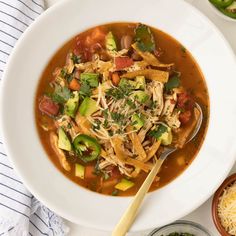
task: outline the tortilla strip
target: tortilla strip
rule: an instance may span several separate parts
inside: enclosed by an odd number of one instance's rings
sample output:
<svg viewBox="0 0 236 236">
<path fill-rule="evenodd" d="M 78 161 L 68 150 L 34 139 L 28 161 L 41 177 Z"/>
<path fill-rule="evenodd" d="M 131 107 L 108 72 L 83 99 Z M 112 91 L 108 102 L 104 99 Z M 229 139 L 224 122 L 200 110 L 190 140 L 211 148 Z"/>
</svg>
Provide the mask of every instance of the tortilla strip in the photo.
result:
<svg viewBox="0 0 236 236">
<path fill-rule="evenodd" d="M 92 135 L 90 131 L 91 125 L 87 118 L 84 116 L 80 115 L 80 114 L 78 111 L 75 118 L 76 123 L 78 126 L 81 132 L 82 133 L 88 135 L 93 136 L 95 135 Z"/>
<path fill-rule="evenodd" d="M 145 151 L 139 138 L 139 137 L 136 132 L 131 132 L 133 133 L 129 133 L 128 135 L 134 147 L 135 152 L 139 155 L 138 156 L 137 160 L 144 161 L 146 159 L 147 155 Z M 126 128 L 127 132 L 130 132 L 134 129 L 130 126 L 129 126 Z"/>
<path fill-rule="evenodd" d="M 183 147 L 187 141 L 189 137 L 194 130 L 196 126 L 198 120 L 200 116 L 200 111 L 196 108 L 194 108 L 194 113 L 193 122 L 192 120 L 191 124 L 184 128 L 184 132 L 181 132 L 181 135 L 179 137 L 177 142 L 175 146 L 178 148 L 183 148 Z"/>
<path fill-rule="evenodd" d="M 52 147 L 58 158 L 61 165 L 66 171 L 70 171 L 71 169 L 71 167 L 69 163 L 66 158 L 65 154 L 64 154 L 63 150 L 61 150 L 58 146 L 58 137 L 54 132 L 50 132 L 50 142 Z"/>
<path fill-rule="evenodd" d="M 121 75 L 121 78 L 124 78 L 131 79 L 141 75 L 145 76 L 147 79 L 154 80 L 164 83 L 168 82 L 169 74 L 168 72 L 159 70 L 151 69 L 142 69 L 144 70 L 140 70 L 124 73 L 126 74 Z"/>
<path fill-rule="evenodd" d="M 150 65 L 158 67 L 164 67 L 164 68 L 173 66 L 174 64 L 175 63 L 165 64 L 161 63 L 153 54 L 147 51 L 142 51 L 138 48 L 137 43 L 133 43 L 135 44 L 132 44 L 132 46 L 139 55 Z"/>
<path fill-rule="evenodd" d="M 149 150 L 148 150 L 146 159 L 143 161 L 145 162 L 149 161 L 156 153 L 160 146 L 161 142 L 159 140 L 157 141 L 153 144 Z"/>
<path fill-rule="evenodd" d="M 122 140 L 116 137 L 112 138 L 112 144 L 116 154 L 117 159 L 122 163 L 134 166 L 135 167 L 139 168 L 145 171 L 146 172 L 148 172 L 151 168 L 152 167 L 147 164 L 143 163 L 143 162 L 136 159 L 135 159 L 128 157 L 124 150 L 120 147 L 122 147 Z"/>
</svg>

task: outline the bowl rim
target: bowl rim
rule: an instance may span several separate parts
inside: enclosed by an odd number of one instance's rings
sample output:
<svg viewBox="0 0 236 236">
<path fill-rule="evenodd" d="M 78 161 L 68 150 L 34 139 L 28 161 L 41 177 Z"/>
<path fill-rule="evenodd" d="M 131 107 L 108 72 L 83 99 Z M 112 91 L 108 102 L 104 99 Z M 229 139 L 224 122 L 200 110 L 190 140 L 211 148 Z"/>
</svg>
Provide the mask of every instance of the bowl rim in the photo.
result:
<svg viewBox="0 0 236 236">
<path fill-rule="evenodd" d="M 222 225 L 220 221 L 220 219 L 217 211 L 217 207 L 219 203 L 219 199 L 223 193 L 224 189 L 225 189 L 230 185 L 235 182 L 236 182 L 236 173 L 234 173 L 226 178 L 216 191 L 213 197 L 212 204 L 212 215 L 213 221 L 217 229 L 222 236 L 230 236 L 230 235 L 225 229 Z"/>
<path fill-rule="evenodd" d="M 207 234 L 209 236 L 211 236 L 211 234 L 205 227 L 198 223 L 192 221 L 184 220 L 180 220 L 176 221 L 172 223 L 168 224 L 157 229 L 155 229 L 148 234 L 148 236 L 154 236 L 154 234 L 159 232 L 164 229 L 169 228 L 167 227 L 178 225 L 191 226 L 192 228 L 196 228 Z"/>
</svg>

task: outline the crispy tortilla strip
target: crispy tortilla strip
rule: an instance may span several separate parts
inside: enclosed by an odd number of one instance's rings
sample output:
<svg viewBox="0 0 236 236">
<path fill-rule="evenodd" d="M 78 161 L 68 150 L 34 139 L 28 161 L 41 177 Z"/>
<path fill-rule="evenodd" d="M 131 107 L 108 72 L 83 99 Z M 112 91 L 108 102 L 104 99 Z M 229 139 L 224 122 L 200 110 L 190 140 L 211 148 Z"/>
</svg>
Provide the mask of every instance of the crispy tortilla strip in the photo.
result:
<svg viewBox="0 0 236 236">
<path fill-rule="evenodd" d="M 145 76 L 147 79 L 154 80 L 164 83 L 168 82 L 169 74 L 168 72 L 159 70 L 151 69 L 145 69 L 143 70 L 139 70 L 126 73 L 121 76 L 121 78 L 124 78 L 131 79 L 141 75 Z"/>
<path fill-rule="evenodd" d="M 137 43 L 133 43 L 135 44 L 132 44 L 132 46 L 135 50 L 148 64 L 153 66 L 160 67 L 164 68 L 173 66 L 174 64 L 175 63 L 165 64 L 161 63 L 153 54 L 147 51 L 144 52 L 139 49 L 137 45 Z"/>
<path fill-rule="evenodd" d="M 196 108 L 194 108 L 194 116 L 192 121 L 191 124 L 190 124 L 183 129 L 183 132 L 180 133 L 179 137 L 175 146 L 178 148 L 183 148 L 183 147 L 193 131 L 194 131 L 195 128 L 198 120 L 200 116 L 200 111 Z"/>
<path fill-rule="evenodd" d="M 137 168 L 139 168 L 145 171 L 146 172 L 148 172 L 151 168 L 150 166 L 146 164 L 141 161 L 128 157 L 124 150 L 122 148 L 123 145 L 122 140 L 116 137 L 112 138 L 112 144 L 116 154 L 116 156 L 121 163 L 131 165 Z"/>
<path fill-rule="evenodd" d="M 159 140 L 157 141 L 153 144 L 149 150 L 148 150 L 146 159 L 143 161 L 145 162 L 149 161 L 156 153 L 160 146 L 161 142 Z"/>
<path fill-rule="evenodd" d="M 132 132 L 132 133 L 129 133 L 128 135 L 134 147 L 135 152 L 137 153 L 138 157 L 137 159 L 141 161 L 144 161 L 142 160 L 146 159 L 147 155 L 145 151 L 139 138 L 139 137 L 136 132 L 133 132 L 131 131 L 134 129 L 130 126 L 129 126 L 126 128 L 127 132 Z"/>
<path fill-rule="evenodd" d="M 75 118 L 76 124 L 77 124 L 79 129 L 81 133 L 92 136 L 94 136 L 90 131 L 91 125 L 87 118 L 84 116 L 82 116 L 78 111 Z"/>
<path fill-rule="evenodd" d="M 58 158 L 61 165 L 66 171 L 70 171 L 71 169 L 71 167 L 69 163 L 66 158 L 65 154 L 64 154 L 63 150 L 61 150 L 58 146 L 58 137 L 54 132 L 50 132 L 50 142 L 52 147 Z"/>
</svg>

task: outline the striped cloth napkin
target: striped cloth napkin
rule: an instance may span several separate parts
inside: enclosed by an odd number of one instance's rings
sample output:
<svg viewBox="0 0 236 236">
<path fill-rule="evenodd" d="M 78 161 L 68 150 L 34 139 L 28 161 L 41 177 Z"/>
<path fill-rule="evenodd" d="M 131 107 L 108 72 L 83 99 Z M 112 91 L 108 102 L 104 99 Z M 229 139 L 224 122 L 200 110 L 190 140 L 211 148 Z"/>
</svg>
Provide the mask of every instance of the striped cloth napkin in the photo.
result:
<svg viewBox="0 0 236 236">
<path fill-rule="evenodd" d="M 51 236 L 62 236 L 68 233 L 68 227 L 63 223 L 62 219 L 52 212 L 46 207 L 41 204 L 25 187 L 19 177 L 15 173 L 11 165 L 5 152 L 0 129 L 0 236 L 24 236 L 29 235 L 38 236 L 42 235 Z M 10 54 L 17 40 L 28 26 L 43 12 L 45 8 L 43 0 L 0 0 L 0 80 Z"/>
</svg>

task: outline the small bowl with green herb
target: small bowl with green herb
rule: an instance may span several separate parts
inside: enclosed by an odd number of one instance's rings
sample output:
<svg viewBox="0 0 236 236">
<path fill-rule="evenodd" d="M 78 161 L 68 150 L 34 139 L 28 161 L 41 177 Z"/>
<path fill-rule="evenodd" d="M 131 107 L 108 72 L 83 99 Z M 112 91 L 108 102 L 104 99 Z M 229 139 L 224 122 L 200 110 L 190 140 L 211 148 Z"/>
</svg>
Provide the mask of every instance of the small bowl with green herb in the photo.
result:
<svg viewBox="0 0 236 236">
<path fill-rule="evenodd" d="M 232 21 L 236 21 L 236 0 L 209 0 L 210 4 L 215 11 L 217 15 L 218 15 L 227 20 Z"/>
<path fill-rule="evenodd" d="M 158 229 L 153 230 L 148 236 L 211 236 L 211 234 L 202 226 L 201 225 L 194 222 L 189 221 L 185 221 L 179 220 L 181 221 L 177 221 L 171 224 L 166 225 Z"/>
</svg>

